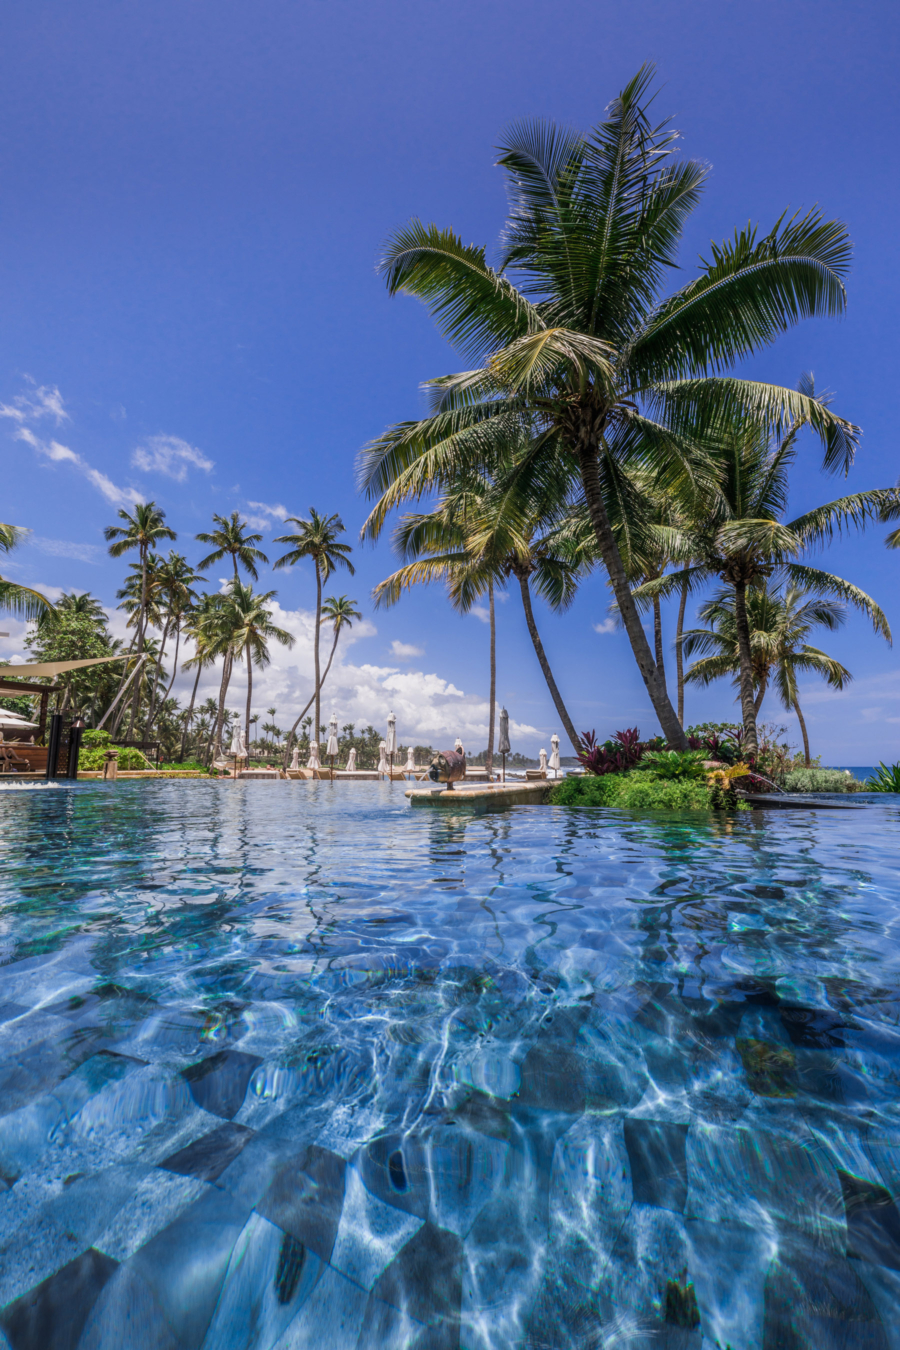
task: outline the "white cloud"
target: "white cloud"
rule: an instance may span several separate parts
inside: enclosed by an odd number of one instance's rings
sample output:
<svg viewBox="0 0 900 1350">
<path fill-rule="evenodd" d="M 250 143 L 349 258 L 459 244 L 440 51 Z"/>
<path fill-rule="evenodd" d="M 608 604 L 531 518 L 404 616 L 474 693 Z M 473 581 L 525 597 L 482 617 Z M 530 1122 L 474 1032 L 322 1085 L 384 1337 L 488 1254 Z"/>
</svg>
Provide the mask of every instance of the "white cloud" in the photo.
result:
<svg viewBox="0 0 900 1350">
<path fill-rule="evenodd" d="M 66 420 L 71 420 L 66 410 L 59 389 L 55 386 L 37 386 L 17 396 L 11 405 L 0 404 L 0 416 L 9 418 L 20 424 L 32 421 L 39 421 L 46 417 L 52 417 L 57 425 Z M 34 385 L 34 381 L 27 377 L 29 384 Z"/>
<path fill-rule="evenodd" d="M 17 396 L 11 405 L 0 404 L 0 416 L 7 417 L 15 423 L 14 437 L 32 447 L 36 452 L 54 463 L 69 463 L 76 469 L 114 506 L 130 507 L 144 495 L 137 489 L 119 487 L 106 475 L 89 464 L 81 455 L 54 439 L 42 440 L 27 423 L 40 421 L 46 417 L 53 417 L 58 425 L 62 420 L 70 420 L 58 389 L 54 387 L 41 386 Z"/>
<path fill-rule="evenodd" d="M 490 612 L 488 606 L 478 605 L 473 605 L 469 612 L 475 617 L 485 624 L 489 624 L 490 620 Z"/>
<path fill-rule="evenodd" d="M 333 709 L 337 713 L 340 726 L 352 721 L 358 727 L 366 724 L 384 730 L 389 710 L 396 712 L 398 736 L 402 741 L 451 746 L 458 734 L 469 748 L 480 750 L 486 745 L 489 713 L 486 683 L 484 696 L 460 689 L 437 674 L 353 661 L 354 647 L 361 640 L 375 635 L 377 630 L 367 619 L 342 634 L 322 698 L 322 715 L 326 723 Z M 295 635 L 295 646 L 290 650 L 270 645 L 271 665 L 262 671 L 253 671 L 254 710 L 277 707 L 277 724 L 288 729 L 308 699 L 313 687 L 314 613 L 304 610 L 285 610 L 276 602 L 272 607 L 274 623 Z M 228 707 L 242 710 L 246 692 L 246 672 L 235 670 L 227 701 Z M 218 694 L 221 669 L 202 674 L 198 695 L 200 701 Z M 537 728 L 513 722 L 514 741 L 523 748 L 540 737 Z M 185 703 L 189 698 L 194 672 L 178 675 L 174 691 Z M 322 636 L 323 664 L 331 651 L 331 630 L 325 629 Z"/>
<path fill-rule="evenodd" d="M 97 563 L 103 552 L 102 548 L 98 545 L 51 539 L 33 535 L 28 540 L 29 545 L 48 555 L 67 558 L 93 564 Z"/>
<path fill-rule="evenodd" d="M 287 507 L 280 504 L 272 505 L 257 501 L 248 500 L 247 505 L 259 514 L 247 514 L 245 518 L 248 524 L 254 529 L 260 531 L 267 531 L 272 528 L 275 522 L 282 523 L 290 513 Z"/>
<path fill-rule="evenodd" d="M 289 510 L 284 506 L 279 504 L 275 505 L 270 505 L 258 501 L 248 500 L 248 506 L 260 511 L 267 516 L 274 518 L 284 519 L 290 514 Z"/>
<path fill-rule="evenodd" d="M 599 634 L 608 634 L 617 631 L 619 625 L 614 618 L 609 618 L 601 622 L 594 623 L 592 626 L 595 632 Z"/>
<path fill-rule="evenodd" d="M 424 655 L 424 650 L 411 644 L 408 644 L 398 640 L 394 640 L 391 644 L 391 650 L 394 657 L 403 660 L 419 657 Z"/>
<path fill-rule="evenodd" d="M 131 461 L 133 466 L 144 471 L 161 473 L 179 482 L 186 481 L 189 465 L 209 473 L 215 464 L 198 449 L 179 437 L 173 435 L 159 434 L 147 438 L 143 444 L 134 450 Z"/>
</svg>

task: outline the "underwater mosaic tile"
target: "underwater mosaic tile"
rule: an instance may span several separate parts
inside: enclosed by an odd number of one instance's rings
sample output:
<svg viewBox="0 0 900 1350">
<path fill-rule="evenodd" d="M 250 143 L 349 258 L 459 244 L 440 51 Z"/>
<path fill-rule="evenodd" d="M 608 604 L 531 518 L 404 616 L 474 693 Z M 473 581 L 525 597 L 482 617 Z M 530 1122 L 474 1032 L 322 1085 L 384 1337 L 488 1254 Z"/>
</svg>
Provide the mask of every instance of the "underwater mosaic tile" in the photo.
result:
<svg viewBox="0 0 900 1350">
<path fill-rule="evenodd" d="M 893 1350 L 900 1347 L 900 813 L 892 803 L 851 819 L 801 813 L 712 821 L 532 807 L 495 815 L 413 812 L 390 784 L 122 784 L 3 795 L 0 814 L 0 1346 L 18 1350 L 570 1350 Z"/>
</svg>

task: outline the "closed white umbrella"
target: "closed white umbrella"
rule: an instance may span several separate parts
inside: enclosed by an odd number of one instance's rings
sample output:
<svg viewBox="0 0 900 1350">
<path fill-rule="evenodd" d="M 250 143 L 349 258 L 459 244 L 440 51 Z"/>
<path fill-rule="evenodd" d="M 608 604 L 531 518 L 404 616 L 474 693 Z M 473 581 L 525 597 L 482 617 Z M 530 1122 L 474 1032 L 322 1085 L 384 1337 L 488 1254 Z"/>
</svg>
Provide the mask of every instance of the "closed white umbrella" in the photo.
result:
<svg viewBox="0 0 900 1350">
<path fill-rule="evenodd" d="M 387 756 L 386 742 L 384 740 L 380 742 L 379 751 L 379 760 L 377 770 L 379 774 L 389 774 L 390 772 Z"/>
<path fill-rule="evenodd" d="M 541 748 L 539 753 L 540 761 L 540 770 L 543 775 L 546 775 L 547 767 L 547 753 L 545 748 Z"/>
<path fill-rule="evenodd" d="M 352 748 L 349 753 L 348 757 L 347 770 L 349 772 L 355 772 L 357 767 L 357 752 L 356 748 Z"/>
<path fill-rule="evenodd" d="M 408 747 L 407 758 L 404 772 L 415 772 L 416 768 L 414 751 L 413 747 Z"/>
<path fill-rule="evenodd" d="M 310 753 L 307 765 L 307 768 L 315 770 L 321 769 L 319 754 L 318 741 L 310 741 Z"/>
<path fill-rule="evenodd" d="M 464 756 L 465 756 L 465 752 L 461 738 L 457 737 L 455 743 L 455 747 L 456 752 Z"/>
<path fill-rule="evenodd" d="M 333 712 L 330 719 L 329 726 L 329 735 L 326 750 L 326 754 L 330 760 L 330 765 L 332 776 L 334 771 L 334 759 L 338 753 L 338 728 L 337 715 Z"/>
<path fill-rule="evenodd" d="M 393 770 L 393 758 L 397 750 L 396 717 L 392 710 L 388 715 L 387 724 L 387 732 L 385 744 L 386 752 L 389 757 L 390 763 L 390 770 L 391 774 Z"/>
<path fill-rule="evenodd" d="M 559 776 L 560 767 L 560 752 L 559 754 L 560 740 L 558 734 L 554 733 L 551 739 L 551 754 L 549 762 L 550 768 L 554 770 L 556 778 Z"/>
<path fill-rule="evenodd" d="M 290 768 L 293 772 L 299 770 L 299 753 L 300 755 L 299 745 L 295 743 L 293 750 Z"/>
<path fill-rule="evenodd" d="M 505 782 L 505 759 L 507 754 L 511 753 L 511 746 L 509 736 L 509 715 L 505 707 L 501 709 L 499 721 L 499 744 L 498 748 L 502 758 L 502 781 Z"/>
</svg>

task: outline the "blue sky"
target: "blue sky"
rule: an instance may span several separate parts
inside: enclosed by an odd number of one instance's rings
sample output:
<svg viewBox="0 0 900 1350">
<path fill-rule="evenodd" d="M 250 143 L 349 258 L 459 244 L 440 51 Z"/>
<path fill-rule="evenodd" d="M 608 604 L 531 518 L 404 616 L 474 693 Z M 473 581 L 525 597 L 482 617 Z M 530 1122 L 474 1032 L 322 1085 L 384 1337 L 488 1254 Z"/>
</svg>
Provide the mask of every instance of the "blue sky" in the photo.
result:
<svg viewBox="0 0 900 1350">
<path fill-rule="evenodd" d="M 0 394 L 5 518 L 35 532 L 6 570 L 25 582 L 92 591 L 111 607 L 122 569 L 103 555 L 102 527 L 114 519 L 118 489 L 157 498 L 190 559 L 202 556 L 193 536 L 215 511 L 244 510 L 278 533 L 275 509 L 340 511 L 353 543 L 366 510 L 354 487 L 354 457 L 365 440 L 420 409 L 419 382 L 460 364 L 415 301 L 388 299 L 374 269 L 381 241 L 413 214 L 455 227 L 465 239 L 494 244 L 503 221 L 504 191 L 493 148 L 506 123 L 530 115 L 587 127 L 644 60 L 658 63 L 661 111 L 674 113 L 686 154 L 709 161 L 713 172 L 684 246 L 684 280 L 711 239 L 814 203 L 847 221 L 856 247 L 845 320 L 804 324 L 752 364 L 755 375 L 791 384 L 808 368 L 865 433 L 849 488 L 894 484 L 900 471 L 892 414 L 898 285 L 896 259 L 898 15 L 894 5 L 867 3 L 679 3 L 669 0 L 427 4 L 206 0 L 16 0 L 5 7 L 0 30 Z M 387 543 L 355 550 L 356 577 L 338 577 L 337 590 L 360 599 L 367 619 L 343 653 L 325 701 L 344 719 L 382 721 L 395 703 L 399 733 L 441 741 L 459 732 L 473 745 L 485 742 L 488 631 L 478 617 L 458 618 L 436 590 L 411 597 L 393 612 L 372 614 L 368 592 L 393 566 Z M 655 726 L 624 636 L 594 630 L 606 617 L 606 589 L 597 575 L 563 619 L 538 609 L 541 630 L 576 725 L 606 734 L 623 725 Z M 823 644 L 855 672 L 855 685 L 836 697 L 811 683 L 805 698 L 814 750 L 837 764 L 900 758 L 900 685 L 894 653 L 857 618 Z M 516 595 L 499 607 L 499 697 L 510 709 L 520 748 L 533 753 L 558 726 L 530 646 Z M 260 703 L 275 703 L 281 722 L 308 692 L 311 573 L 301 570 L 268 579 L 299 642 L 260 682 Z M 822 562 L 873 592 L 899 631 L 898 556 L 883 549 L 884 528 L 831 550 Z M 849 489 L 821 474 L 811 445 L 797 466 L 797 509 Z M 729 687 L 688 695 L 688 720 L 735 714 Z M 5 620 L 0 656 L 22 656 L 22 626 Z"/>
</svg>

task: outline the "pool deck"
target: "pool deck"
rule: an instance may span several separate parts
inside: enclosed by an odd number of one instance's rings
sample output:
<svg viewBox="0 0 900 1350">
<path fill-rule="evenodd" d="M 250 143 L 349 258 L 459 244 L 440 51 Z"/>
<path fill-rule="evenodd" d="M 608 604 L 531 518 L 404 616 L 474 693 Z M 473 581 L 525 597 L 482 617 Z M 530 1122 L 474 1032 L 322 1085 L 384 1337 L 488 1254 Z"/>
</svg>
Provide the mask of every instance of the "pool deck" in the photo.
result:
<svg viewBox="0 0 900 1350">
<path fill-rule="evenodd" d="M 545 779 L 538 782 L 520 783 L 499 783 L 455 786 L 449 792 L 443 785 L 409 788 L 405 795 L 413 805 L 438 805 L 450 807 L 473 804 L 490 804 L 496 806 L 511 806 L 517 804 L 538 804 L 543 802 L 549 784 Z"/>
</svg>

